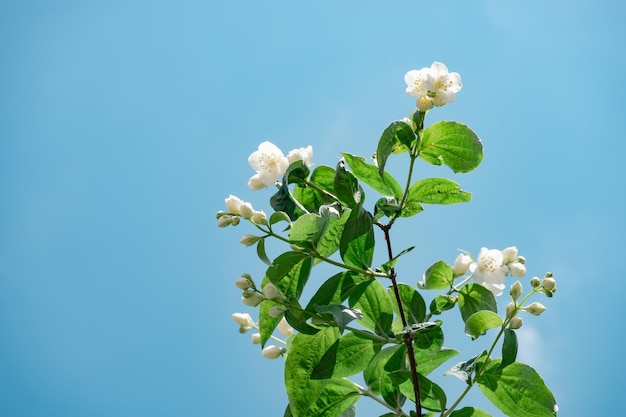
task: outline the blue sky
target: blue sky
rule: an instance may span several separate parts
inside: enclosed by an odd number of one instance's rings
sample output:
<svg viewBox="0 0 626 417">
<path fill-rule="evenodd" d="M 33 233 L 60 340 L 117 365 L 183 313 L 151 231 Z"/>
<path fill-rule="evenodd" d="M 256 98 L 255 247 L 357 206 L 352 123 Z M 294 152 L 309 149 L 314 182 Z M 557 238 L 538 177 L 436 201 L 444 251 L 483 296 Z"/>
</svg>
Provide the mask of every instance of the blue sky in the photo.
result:
<svg viewBox="0 0 626 417">
<path fill-rule="evenodd" d="M 623 52 L 625 6 L 617 2 L 584 0 L 543 2 L 453 1 L 443 4 L 413 1 L 381 2 L 114 1 L 4 1 L 0 8 L 0 415 L 13 417 L 282 415 L 286 403 L 280 361 L 266 361 L 231 320 L 232 312 L 255 312 L 241 304 L 234 280 L 244 271 L 260 279 L 265 268 L 238 239 L 251 228 L 217 229 L 214 215 L 232 193 L 269 212 L 270 191 L 250 191 L 245 184 L 252 173 L 246 159 L 262 140 L 270 140 L 285 151 L 312 144 L 315 165 L 334 165 L 342 151 L 369 157 L 384 127 L 413 111 L 414 100 L 405 96 L 403 73 L 440 61 L 461 75 L 464 86 L 454 103 L 430 113 L 427 123 L 444 119 L 463 122 L 477 131 L 485 146 L 485 161 L 475 172 L 455 176 L 448 169 L 420 166 L 417 175 L 449 176 L 474 194 L 471 204 L 428 208 L 394 236 L 396 248 L 417 245 L 398 265 L 399 280 L 415 285 L 426 267 L 440 258 L 452 263 L 459 247 L 476 254 L 481 246 L 500 248 L 516 245 L 528 261 L 529 276 L 554 272 L 559 290 L 542 317 L 528 318 L 520 332 L 520 359 L 537 369 L 555 395 L 563 416 L 613 415 L 625 372 L 620 345 L 623 322 L 621 276 L 625 225 L 622 193 L 625 174 L 622 118 L 626 56 Z M 445 343 L 470 357 L 483 347 L 452 332 Z M 359 417 L 379 416 L 383 412 L 365 400 L 358 403 Z M 460 381 L 436 378 L 452 390 L 460 390 Z M 478 394 L 474 403 L 499 416 Z"/>
</svg>

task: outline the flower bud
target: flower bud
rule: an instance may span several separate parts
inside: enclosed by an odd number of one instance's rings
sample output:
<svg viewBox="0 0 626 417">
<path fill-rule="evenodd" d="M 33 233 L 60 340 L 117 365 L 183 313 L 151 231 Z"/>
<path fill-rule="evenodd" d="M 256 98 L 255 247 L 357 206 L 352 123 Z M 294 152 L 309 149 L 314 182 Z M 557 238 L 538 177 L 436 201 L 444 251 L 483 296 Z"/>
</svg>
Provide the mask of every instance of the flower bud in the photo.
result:
<svg viewBox="0 0 626 417">
<path fill-rule="evenodd" d="M 272 306 L 268 312 L 268 315 L 273 318 L 278 318 L 282 316 L 287 309 L 285 307 L 279 306 Z"/>
<path fill-rule="evenodd" d="M 510 247 L 505 248 L 502 252 L 503 258 L 503 263 L 507 263 L 512 262 L 516 258 L 518 253 L 518 249 L 514 246 Z"/>
<path fill-rule="evenodd" d="M 241 205 L 240 210 L 240 215 L 245 219 L 250 220 L 254 213 L 254 210 L 251 204 L 252 203 L 245 202 Z"/>
<path fill-rule="evenodd" d="M 259 305 L 263 300 L 263 296 L 257 292 L 248 290 L 245 290 L 243 294 L 242 299 L 243 303 L 248 306 L 255 307 Z"/>
<path fill-rule="evenodd" d="M 246 234 L 240 239 L 240 243 L 246 246 L 250 246 L 253 245 L 263 238 L 262 237 L 250 234 Z"/>
<path fill-rule="evenodd" d="M 231 315 L 235 322 L 240 325 L 240 333 L 244 333 L 256 326 L 250 314 L 246 313 L 235 313 Z"/>
<path fill-rule="evenodd" d="M 515 261 L 508 264 L 509 269 L 509 273 L 513 276 L 518 277 L 522 277 L 524 276 L 526 272 L 526 268 L 524 264 L 520 262 L 516 261 Z"/>
<path fill-rule="evenodd" d="M 278 324 L 277 327 L 279 331 L 283 336 L 288 337 L 293 333 L 293 329 L 289 324 L 285 318 L 283 317 Z"/>
<path fill-rule="evenodd" d="M 522 309 L 533 315 L 538 316 L 546 310 L 546 307 L 540 303 L 536 302 L 533 302 L 533 303 Z"/>
<path fill-rule="evenodd" d="M 243 201 L 237 197 L 233 195 L 229 195 L 229 197 L 225 199 L 225 204 L 228 212 L 235 215 L 239 215 L 240 213 L 240 209 L 243 204 Z"/>
<path fill-rule="evenodd" d="M 236 216 L 232 216 L 230 219 L 230 224 L 233 226 L 237 226 L 240 222 L 240 218 Z"/>
<path fill-rule="evenodd" d="M 556 291 L 556 281 L 552 278 L 548 277 L 550 278 L 544 278 L 543 282 L 542 280 L 542 285 L 545 290 L 552 292 Z"/>
<path fill-rule="evenodd" d="M 539 278 L 537 277 L 533 277 L 530 281 L 531 286 L 534 288 L 536 288 L 540 286 L 541 284 L 541 282 Z"/>
<path fill-rule="evenodd" d="M 510 292 L 510 294 L 513 300 L 517 300 L 519 298 L 523 291 L 523 289 L 522 285 L 520 281 L 516 281 L 511 287 Z"/>
<path fill-rule="evenodd" d="M 258 225 L 267 225 L 268 223 L 266 214 L 262 211 L 255 211 L 252 216 L 251 218 L 252 222 Z"/>
<path fill-rule="evenodd" d="M 517 311 L 515 303 L 511 302 L 506 307 L 506 318 L 510 318 L 516 315 Z"/>
<path fill-rule="evenodd" d="M 274 284 L 270 283 L 267 283 L 263 288 L 263 294 L 267 299 L 272 300 L 278 298 L 280 294 L 278 290 Z"/>
<path fill-rule="evenodd" d="M 218 218 L 218 227 L 226 227 L 232 224 L 232 222 L 233 216 L 226 214 L 224 214 Z"/>
<path fill-rule="evenodd" d="M 252 288 L 253 288 L 254 284 L 252 281 L 251 276 L 248 274 L 241 274 L 243 275 L 234 282 L 238 289 L 245 290 Z"/>
<path fill-rule="evenodd" d="M 521 318 L 516 316 L 511 319 L 509 323 L 509 328 L 513 330 L 519 329 L 522 325 L 523 324 L 523 320 Z"/>
<path fill-rule="evenodd" d="M 261 342 L 261 337 L 260 333 L 253 333 L 251 337 L 251 342 L 254 344 L 260 344 Z"/>
<path fill-rule="evenodd" d="M 457 256 L 454 262 L 453 269 L 454 275 L 457 276 L 464 275 L 468 270 L 472 262 L 471 257 L 466 254 L 462 253 Z"/>
<path fill-rule="evenodd" d="M 285 351 L 281 348 L 275 345 L 270 345 L 265 347 L 262 351 L 262 355 L 267 359 L 275 359 L 282 355 L 283 351 Z"/>
</svg>

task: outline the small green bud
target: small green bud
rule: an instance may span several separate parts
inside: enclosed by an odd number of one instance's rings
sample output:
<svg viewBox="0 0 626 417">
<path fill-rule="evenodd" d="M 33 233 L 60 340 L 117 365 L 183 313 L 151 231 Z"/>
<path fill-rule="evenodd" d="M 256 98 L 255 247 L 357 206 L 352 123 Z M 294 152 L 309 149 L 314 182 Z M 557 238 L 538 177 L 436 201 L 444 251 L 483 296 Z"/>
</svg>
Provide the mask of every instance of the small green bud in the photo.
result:
<svg viewBox="0 0 626 417">
<path fill-rule="evenodd" d="M 536 288 L 540 286 L 541 284 L 541 280 L 537 277 L 533 277 L 530 281 L 531 286 L 534 288 Z"/>
</svg>

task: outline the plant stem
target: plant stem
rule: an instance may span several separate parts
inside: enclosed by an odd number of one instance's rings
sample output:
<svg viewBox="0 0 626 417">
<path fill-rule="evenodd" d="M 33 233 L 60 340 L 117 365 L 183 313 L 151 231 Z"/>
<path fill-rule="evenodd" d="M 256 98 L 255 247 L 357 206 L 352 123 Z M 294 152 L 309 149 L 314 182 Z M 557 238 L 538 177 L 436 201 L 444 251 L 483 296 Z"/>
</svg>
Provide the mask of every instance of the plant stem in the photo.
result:
<svg viewBox="0 0 626 417">
<path fill-rule="evenodd" d="M 419 384 L 416 361 L 413 346 L 413 340 L 414 336 L 412 332 L 406 332 L 403 337 L 403 340 L 407 348 L 407 353 L 409 360 L 415 398 L 416 410 L 417 417 L 422 417 L 421 408 L 421 402 L 419 388 Z M 390 268 L 389 277 L 392 283 L 393 289 L 402 323 L 405 329 L 408 325 L 397 283 L 395 268 Z M 388 251 L 389 260 L 393 260 L 393 253 L 391 244 L 389 231 L 391 227 L 391 223 L 387 225 L 378 225 L 383 230 Z"/>
<path fill-rule="evenodd" d="M 370 390 L 366 388 L 361 386 L 353 381 L 347 380 L 354 384 L 359 391 L 361 395 L 366 396 L 377 402 L 390 410 L 395 413 L 396 416 L 405 417 L 410 417 L 400 409 L 396 409 L 381 399 Z"/>
</svg>

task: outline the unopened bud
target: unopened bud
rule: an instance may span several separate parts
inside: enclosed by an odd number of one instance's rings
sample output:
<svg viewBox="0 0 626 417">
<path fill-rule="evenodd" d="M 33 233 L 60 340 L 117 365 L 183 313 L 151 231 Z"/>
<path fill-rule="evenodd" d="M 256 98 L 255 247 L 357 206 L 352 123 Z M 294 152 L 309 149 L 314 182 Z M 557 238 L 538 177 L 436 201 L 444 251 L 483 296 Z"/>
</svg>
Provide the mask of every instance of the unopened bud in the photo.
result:
<svg viewBox="0 0 626 417">
<path fill-rule="evenodd" d="M 256 243 L 260 240 L 262 239 L 262 237 L 250 234 L 246 234 L 241 238 L 240 243 L 246 246 L 250 246 Z"/>
<path fill-rule="evenodd" d="M 466 254 L 462 253 L 457 256 L 454 262 L 453 269 L 454 275 L 457 276 L 464 275 L 468 270 L 472 262 L 471 257 Z"/>
<path fill-rule="evenodd" d="M 546 309 L 546 307 L 540 303 L 536 302 L 533 302 L 533 303 L 523 309 L 533 315 L 538 316 L 543 313 Z"/>
<path fill-rule="evenodd" d="M 511 287 L 510 292 L 510 294 L 513 300 L 517 300 L 519 298 L 523 291 L 523 289 L 522 285 L 520 281 L 516 281 Z"/>
<path fill-rule="evenodd" d="M 556 282 L 554 278 L 544 278 L 543 282 L 542 280 L 542 285 L 545 290 L 552 292 L 556 291 Z"/>
<path fill-rule="evenodd" d="M 241 205 L 240 210 L 240 215 L 245 219 L 251 219 L 254 213 L 254 210 L 250 202 L 246 202 Z"/>
<path fill-rule="evenodd" d="M 512 262 L 508 264 L 510 274 L 513 276 L 518 277 L 522 277 L 524 276 L 526 272 L 526 268 L 524 264 L 516 260 L 516 261 Z"/>
<path fill-rule="evenodd" d="M 531 286 L 534 288 L 536 288 L 540 286 L 541 284 L 541 280 L 537 277 L 533 277 L 530 281 Z"/>
<path fill-rule="evenodd" d="M 251 337 L 251 342 L 254 344 L 260 344 L 261 342 L 261 337 L 260 333 L 253 333 Z"/>
<path fill-rule="evenodd" d="M 279 306 L 272 306 L 268 312 L 268 315 L 273 318 L 278 318 L 282 316 L 287 309 L 285 307 Z"/>
<path fill-rule="evenodd" d="M 272 300 L 278 297 L 279 296 L 279 292 L 275 285 L 271 283 L 267 283 L 263 288 L 263 294 L 267 299 Z"/>
<path fill-rule="evenodd" d="M 509 323 L 509 328 L 513 330 L 515 330 L 521 328 L 523 321 L 521 318 L 516 316 L 511 319 Z"/>
<path fill-rule="evenodd" d="M 255 211 L 251 218 L 252 222 L 258 225 L 267 225 L 268 223 L 266 214 L 262 211 Z"/>
<path fill-rule="evenodd" d="M 514 246 L 511 247 L 508 247 L 503 250 L 502 249 L 503 263 L 506 263 L 504 264 L 511 262 L 516 258 L 518 253 L 518 249 Z"/>
<path fill-rule="evenodd" d="M 249 306 L 254 307 L 258 306 L 263 300 L 263 296 L 257 292 L 248 290 L 245 290 L 242 297 L 242 300 L 244 304 Z"/>
<path fill-rule="evenodd" d="M 510 318 L 516 315 L 517 311 L 517 309 L 514 303 L 512 302 L 506 306 L 506 318 Z"/>
<path fill-rule="evenodd" d="M 233 217 L 234 216 L 232 216 L 228 214 L 225 214 L 218 217 L 218 227 L 226 227 L 230 225 L 231 225 Z"/>
<path fill-rule="evenodd" d="M 275 359 L 281 356 L 284 350 L 281 348 L 275 345 L 269 345 L 262 350 L 262 355 L 267 359 Z"/>
<path fill-rule="evenodd" d="M 254 284 L 253 283 L 251 278 L 249 274 L 242 274 L 243 275 L 234 282 L 238 289 L 245 290 L 252 288 Z"/>
<path fill-rule="evenodd" d="M 283 317 L 278 324 L 277 327 L 279 331 L 282 335 L 286 337 L 290 336 L 293 332 L 293 328 L 292 328 L 284 317 Z"/>
<path fill-rule="evenodd" d="M 230 224 L 233 226 L 235 226 L 239 225 L 240 221 L 240 218 L 236 216 L 232 216 L 230 220 Z"/>
<path fill-rule="evenodd" d="M 243 201 L 237 197 L 233 195 L 229 195 L 229 197 L 225 199 L 225 204 L 227 209 L 229 213 L 236 215 L 240 215 L 240 209 L 243 204 Z"/>
</svg>

